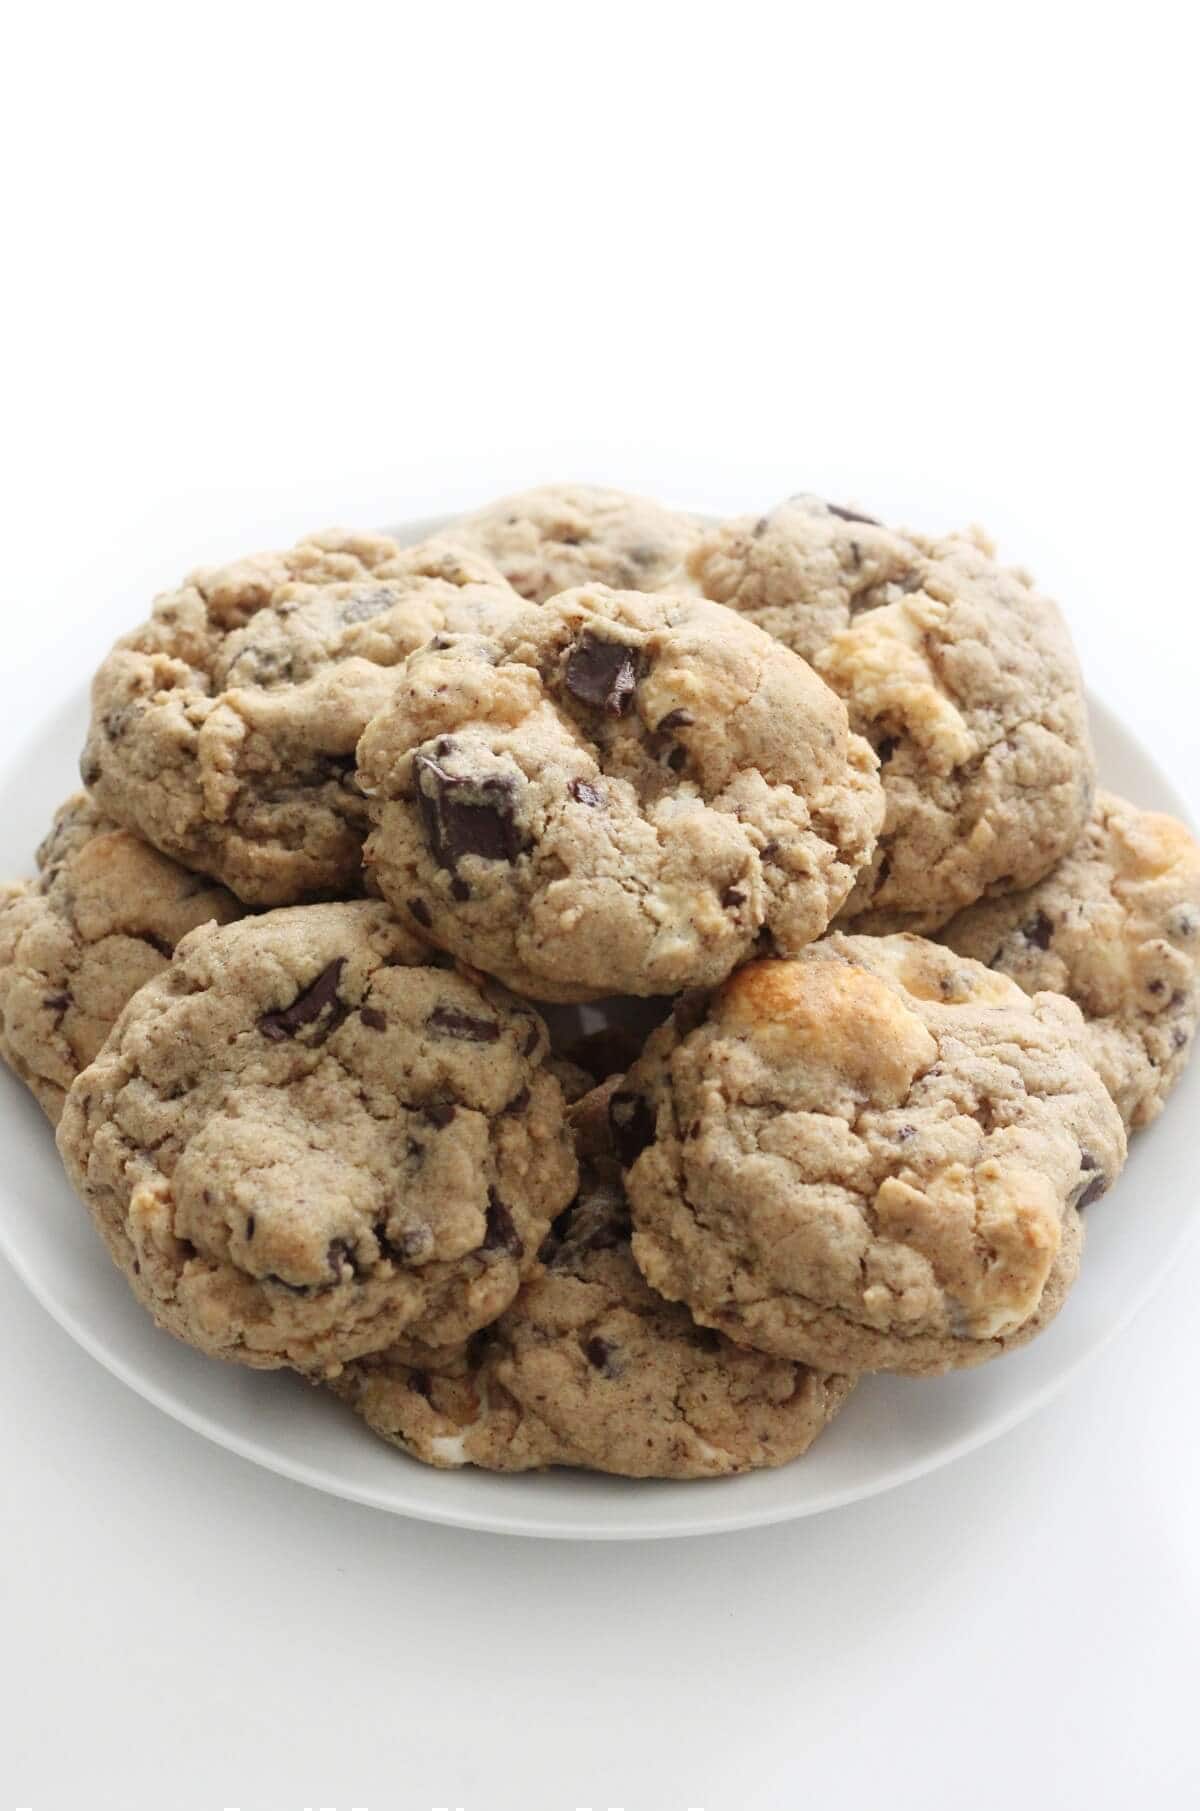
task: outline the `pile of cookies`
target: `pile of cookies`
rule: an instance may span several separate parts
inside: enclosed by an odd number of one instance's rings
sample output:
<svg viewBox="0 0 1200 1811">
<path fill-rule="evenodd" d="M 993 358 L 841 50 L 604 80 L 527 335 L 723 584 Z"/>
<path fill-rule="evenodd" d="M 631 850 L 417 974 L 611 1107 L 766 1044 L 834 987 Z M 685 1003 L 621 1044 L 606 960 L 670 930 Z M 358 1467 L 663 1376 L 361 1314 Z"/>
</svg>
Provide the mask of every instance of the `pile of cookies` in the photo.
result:
<svg viewBox="0 0 1200 1811">
<path fill-rule="evenodd" d="M 933 539 L 803 495 L 765 515 L 708 523 L 618 492 L 564 484 L 504 499 L 410 548 L 378 535 L 330 534 L 190 577 L 112 650 L 96 677 L 79 794 L 64 805 L 38 855 L 38 878 L 0 893 L 0 1052 L 56 1124 L 66 1170 L 130 1288 L 163 1327 L 207 1354 L 257 1367 L 291 1367 L 333 1390 L 385 1438 L 428 1464 L 514 1470 L 564 1464 L 633 1476 L 714 1477 L 801 1455 L 867 1371 L 935 1374 L 998 1356 L 1036 1336 L 1064 1303 L 1080 1266 L 1084 1213 L 1120 1176 L 1128 1134 L 1154 1119 L 1187 1060 L 1200 1003 L 1200 851 L 1182 825 L 1097 790 L 1079 667 L 1057 608 L 974 531 Z"/>
</svg>

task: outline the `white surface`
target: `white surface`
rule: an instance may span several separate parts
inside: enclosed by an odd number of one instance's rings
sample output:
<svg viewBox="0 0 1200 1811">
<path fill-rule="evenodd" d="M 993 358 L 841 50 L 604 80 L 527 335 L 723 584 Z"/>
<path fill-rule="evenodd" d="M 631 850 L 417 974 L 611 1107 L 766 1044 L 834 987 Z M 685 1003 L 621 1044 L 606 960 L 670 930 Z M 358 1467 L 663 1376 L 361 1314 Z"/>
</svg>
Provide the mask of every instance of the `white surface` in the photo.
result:
<svg viewBox="0 0 1200 1811">
<path fill-rule="evenodd" d="M 824 8 L 538 7 L 132 7 L 26 9 L 7 30 L 0 144 L 7 170 L 0 494 L 4 500 L 2 757 L 59 697 L 55 646 L 102 653 L 107 599 L 140 600 L 187 565 L 338 517 L 368 524 L 564 470 L 749 507 L 802 484 L 930 523 L 977 514 L 1064 599 L 1093 681 L 1194 802 L 1198 772 L 1195 513 L 1194 111 L 1184 9 L 1152 0 L 1135 13 L 1061 5 Z M 1191 1269 L 1181 1269 L 1136 1324 L 1044 1413 L 985 1452 L 887 1497 L 789 1527 L 680 1544 L 584 1548 L 423 1529 L 277 1481 L 168 1422 L 75 1348 L 0 1265 L 0 1421 L 6 1436 L 0 1555 L 0 1811 L 299 1811 L 305 1806 L 522 1811 L 920 1807 L 1051 1802 L 1061 1811 L 1193 1807 L 1200 1792 L 1194 1685 L 1200 1653 L 1200 1364 Z"/>
<path fill-rule="evenodd" d="M 0 1137 L 8 1156 L 0 1186 L 0 1248 L 50 1313 L 94 1356 L 147 1399 L 218 1444 L 290 1478 L 363 1504 L 452 1526 L 556 1538 L 628 1539 L 705 1534 L 766 1525 L 824 1511 L 877 1494 L 945 1465 L 1004 1433 L 1046 1402 L 1121 1328 L 1193 1237 L 1200 1214 L 1200 1148 L 1193 1137 L 1200 1093 L 1199 1064 L 1186 1073 L 1170 1112 L 1138 1140 L 1116 1191 L 1088 1212 L 1087 1259 L 1066 1311 L 1034 1345 L 999 1362 L 931 1384 L 893 1377 L 867 1378 L 803 1463 L 713 1485 L 632 1482 L 565 1471 L 507 1479 L 474 1471 L 438 1472 L 396 1456 L 341 1407 L 293 1377 L 215 1364 L 156 1332 L 106 1257 L 65 1178 L 40 1111 L 14 1077 L 0 1072 Z M 83 745 L 87 700 L 65 653 L 60 674 L 64 697 L 0 775 L 0 872 L 21 872 L 30 846 L 23 822 L 45 823 L 74 784 L 70 752 Z M 1107 710 L 1092 705 L 1100 777 L 1116 791 L 1155 807 L 1183 812 L 1187 807 Z M 395 530 L 401 540 L 415 539 L 434 525 L 401 523 Z"/>
</svg>

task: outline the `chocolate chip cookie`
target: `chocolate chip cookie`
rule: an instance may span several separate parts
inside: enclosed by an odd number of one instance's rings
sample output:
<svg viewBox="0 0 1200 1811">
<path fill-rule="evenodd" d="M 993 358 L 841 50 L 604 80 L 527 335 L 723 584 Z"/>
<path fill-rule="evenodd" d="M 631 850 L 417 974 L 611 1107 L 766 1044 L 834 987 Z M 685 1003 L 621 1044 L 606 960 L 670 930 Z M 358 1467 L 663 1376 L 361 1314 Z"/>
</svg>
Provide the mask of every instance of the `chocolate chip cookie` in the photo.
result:
<svg viewBox="0 0 1200 1811">
<path fill-rule="evenodd" d="M 0 1055 L 34 1094 L 52 1122 L 58 1121 L 66 1091 L 79 1071 L 93 1060 L 132 994 L 166 967 L 180 938 L 211 920 L 224 924 L 240 917 L 244 910 L 227 890 L 177 864 L 105 819 L 84 795 L 76 794 L 62 807 L 37 854 L 38 880 L 12 888 L 0 903 Z"/>
<path fill-rule="evenodd" d="M 852 728 L 870 740 L 880 760 L 888 814 L 873 860 L 863 872 L 841 918 L 854 931 L 933 930 L 981 896 L 1016 891 L 1038 882 L 1075 843 L 1091 807 L 1094 765 L 1078 663 L 1059 612 L 1022 572 L 1000 566 L 982 536 L 926 537 L 893 531 L 861 513 L 801 495 L 763 518 L 735 518 L 700 536 L 688 555 L 689 574 L 705 594 L 736 609 L 809 659 L 847 705 Z"/>
<path fill-rule="evenodd" d="M 213 874 L 248 904 L 278 904 L 357 889 L 366 810 L 354 780 L 354 748 L 367 721 L 385 703 L 406 654 L 439 632 L 492 626 L 520 606 L 516 595 L 488 561 L 438 540 L 403 550 L 384 536 L 329 533 L 313 537 L 285 553 L 266 554 L 195 574 L 179 589 L 157 599 L 150 620 L 116 645 L 94 681 L 92 721 L 80 769 L 101 810 L 183 864 Z"/>
<path fill-rule="evenodd" d="M 557 1224 L 543 1251 L 544 1263 L 499 1322 L 450 1354 L 405 1344 L 349 1365 L 335 1387 L 375 1432 L 427 1463 L 448 1468 L 468 1464 L 499 1472 L 568 1465 L 632 1477 L 707 1478 L 783 1464 L 804 1452 L 847 1398 L 852 1380 L 748 1350 L 693 1322 L 685 1309 L 654 1294 L 630 1256 L 628 1214 L 620 1186 L 587 1174 L 577 1202 Z"/>
<path fill-rule="evenodd" d="M 1087 1023 L 1089 1056 L 1131 1130 L 1155 1119 L 1188 1060 L 1200 1007 L 1200 849 L 1186 827 L 1167 815 L 1143 811 L 1112 794 L 1101 792 L 1082 838 L 1050 876 L 1026 893 L 980 903 L 957 917 L 940 935 L 945 944 L 1011 977 L 1028 993 L 1050 988 L 1076 1001 Z"/>
<path fill-rule="evenodd" d="M 763 943 L 789 953 L 822 933 L 868 859 L 882 815 L 882 796 L 870 748 L 848 731 L 844 706 L 805 663 L 738 615 L 702 599 L 613 591 L 597 586 L 566 592 L 486 638 L 470 637 L 414 655 L 388 703 L 358 745 L 359 782 L 369 798 L 374 829 L 367 852 L 375 882 L 396 910 L 435 942 L 533 998 L 556 1001 L 667 993 L 719 980 Z"/>
<path fill-rule="evenodd" d="M 74 1082 L 59 1123 L 59 1149 L 117 1264 L 161 1325 L 207 1353 L 263 1368 L 288 1364 L 319 1376 L 407 1334 L 433 1343 L 460 1341 L 508 1307 L 550 1225 L 575 1192 L 577 1172 L 558 1082 L 545 1068 L 546 1031 L 537 1014 L 496 990 L 441 965 L 375 901 L 290 908 L 186 937 L 170 967 L 135 995 L 98 1057 Z"/>
<path fill-rule="evenodd" d="M 1079 1009 L 1056 993 L 1026 997 L 1014 982 L 950 951 L 906 934 L 879 938 L 835 933 L 790 962 L 752 962 L 711 995 L 685 997 L 609 1104 L 634 1218 L 633 1255 L 651 1285 L 739 1343 L 841 1373 L 874 1370 L 932 1373 L 978 1363 L 1031 1336 L 1064 1297 L 1079 1257 L 1079 1214 L 1114 1182 L 1125 1159 L 1125 1137 L 1119 1114 L 1085 1055 Z"/>
<path fill-rule="evenodd" d="M 580 584 L 599 583 L 618 589 L 650 591 L 662 588 L 680 571 L 681 562 L 699 527 L 692 518 L 642 497 L 592 485 L 566 483 L 541 486 L 502 499 L 451 524 L 445 533 L 493 560 L 512 586 L 525 597 L 538 603 Z"/>
</svg>

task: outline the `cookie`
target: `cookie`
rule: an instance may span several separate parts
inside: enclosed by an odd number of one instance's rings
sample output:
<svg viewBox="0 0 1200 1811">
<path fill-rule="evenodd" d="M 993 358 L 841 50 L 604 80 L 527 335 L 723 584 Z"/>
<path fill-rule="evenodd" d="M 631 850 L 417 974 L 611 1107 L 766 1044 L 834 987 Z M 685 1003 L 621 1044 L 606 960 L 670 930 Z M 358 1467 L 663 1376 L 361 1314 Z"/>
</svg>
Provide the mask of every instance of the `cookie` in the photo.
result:
<svg viewBox="0 0 1200 1811">
<path fill-rule="evenodd" d="M 512 1472 L 551 1466 L 579 1467 L 631 1477 L 695 1478 L 721 1476 L 784 1463 L 804 1453 L 847 1397 L 852 1380 L 747 1350 L 692 1321 L 686 1310 L 661 1298 L 645 1283 L 630 1255 L 628 1215 L 620 1187 L 588 1175 L 574 1206 L 557 1225 L 544 1250 L 544 1263 L 501 1320 L 452 1353 L 404 1345 L 349 1365 L 336 1387 L 375 1432 L 428 1464 Z"/>
<path fill-rule="evenodd" d="M 684 555 L 699 529 L 694 519 L 641 497 L 589 484 L 549 484 L 504 498 L 451 524 L 445 533 L 491 559 L 518 593 L 537 603 L 581 584 L 600 583 L 618 589 L 649 591 L 660 589 L 679 573 Z"/>
<path fill-rule="evenodd" d="M 737 615 L 702 599 L 582 587 L 522 615 L 497 634 L 418 653 L 358 746 L 359 782 L 370 801 L 373 826 L 367 857 L 381 894 L 430 939 L 532 998 L 561 1002 L 624 994 L 646 996 L 717 982 L 762 943 L 789 953 L 822 933 L 869 856 L 884 808 L 873 757 L 866 743 L 848 733 L 844 707 L 804 662 Z"/>
<path fill-rule="evenodd" d="M 241 916 L 243 908 L 224 888 L 176 864 L 102 817 L 86 795 L 76 794 L 61 807 L 37 855 L 39 879 L 12 889 L 0 904 L 0 1055 L 33 1093 L 53 1123 L 58 1121 L 66 1091 L 80 1070 L 93 1060 L 132 994 L 166 967 L 180 939 L 210 920 L 225 924 Z"/>
<path fill-rule="evenodd" d="M 435 1343 L 460 1340 L 507 1308 L 556 1214 L 574 1195 L 576 1168 L 558 1081 L 545 1070 L 546 1030 L 535 1012 L 431 959 L 428 952 L 375 901 L 288 908 L 186 938 L 170 968 L 136 994 L 95 1062 L 76 1078 L 57 1135 L 67 1170 L 134 1291 L 165 1328 L 208 1353 L 263 1368 L 288 1364 L 321 1376 L 406 1334 Z"/>
<path fill-rule="evenodd" d="M 358 888 L 365 808 L 354 779 L 354 748 L 366 723 L 388 698 L 406 654 L 439 632 L 491 626 L 520 606 L 515 594 L 489 562 L 439 540 L 402 550 L 384 536 L 327 533 L 290 549 L 195 573 L 180 589 L 158 598 L 150 620 L 117 644 L 94 681 L 92 719 L 80 769 L 101 810 L 183 864 L 216 876 L 247 904 L 283 904 Z"/>
<path fill-rule="evenodd" d="M 764 517 L 732 519 L 701 536 L 688 554 L 689 575 L 706 594 L 735 609 L 809 659 L 847 705 L 852 729 L 870 740 L 879 757 L 888 815 L 872 861 L 860 876 L 841 921 L 856 931 L 933 930 L 983 895 L 1008 893 L 1035 884 L 1072 848 L 1091 809 L 1094 764 L 1078 662 L 1058 610 L 1023 573 L 998 565 L 983 537 L 931 538 L 893 532 L 868 517 L 801 495 Z"/>
<path fill-rule="evenodd" d="M 1188 1060 L 1200 1007 L 1200 848 L 1184 826 L 1169 816 L 1145 811 L 1102 791 L 1078 845 L 1045 880 L 1027 892 L 978 904 L 952 920 L 939 936 L 952 948 L 1012 977 L 1028 994 L 1047 988 L 1069 996 L 1081 1009 L 1087 1024 L 1089 1056 L 1131 1130 L 1155 1119 Z"/>
<path fill-rule="evenodd" d="M 634 1218 L 633 1255 L 652 1286 L 737 1342 L 832 1371 L 933 1373 L 978 1363 L 1031 1336 L 1066 1294 L 1079 1255 L 1079 1215 L 1115 1181 L 1126 1156 L 1121 1118 L 1084 1054 L 1082 1015 L 1058 994 L 1024 995 L 1014 981 L 909 934 L 877 938 L 835 933 L 792 961 L 750 963 L 713 995 L 685 998 L 611 1101 L 610 1110 Z"/>
</svg>

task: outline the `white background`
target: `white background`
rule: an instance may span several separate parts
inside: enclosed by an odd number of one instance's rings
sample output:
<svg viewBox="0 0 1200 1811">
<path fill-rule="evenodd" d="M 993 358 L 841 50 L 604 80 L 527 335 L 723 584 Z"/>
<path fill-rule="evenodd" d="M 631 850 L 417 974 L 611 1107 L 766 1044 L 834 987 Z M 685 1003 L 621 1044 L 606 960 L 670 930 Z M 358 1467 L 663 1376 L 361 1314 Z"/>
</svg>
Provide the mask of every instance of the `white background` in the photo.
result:
<svg viewBox="0 0 1200 1811">
<path fill-rule="evenodd" d="M 114 596 L 142 599 L 189 567 L 335 519 L 369 525 L 559 474 L 603 478 L 713 508 L 757 507 L 802 486 L 938 527 L 976 516 L 1063 598 L 1092 682 L 1197 798 L 1195 111 L 1182 5 L 626 5 L 204 5 L 12 8 L 2 29 L 4 210 L 0 414 L 4 743 L 56 699 L 56 648 L 108 640 Z M 885 1498 L 806 1523 L 712 1541 L 620 1548 L 537 1545 L 408 1525 L 268 1477 L 173 1425 L 98 1370 L 0 1269 L 2 1477 L 0 1556 L 0 1811 L 301 1811 L 302 1806 L 529 1811 L 973 1806 L 1193 1807 L 1200 1796 L 1200 1359 L 1192 1273 L 1184 1265 L 1133 1328 L 1037 1420 L 959 1466 Z"/>
</svg>

